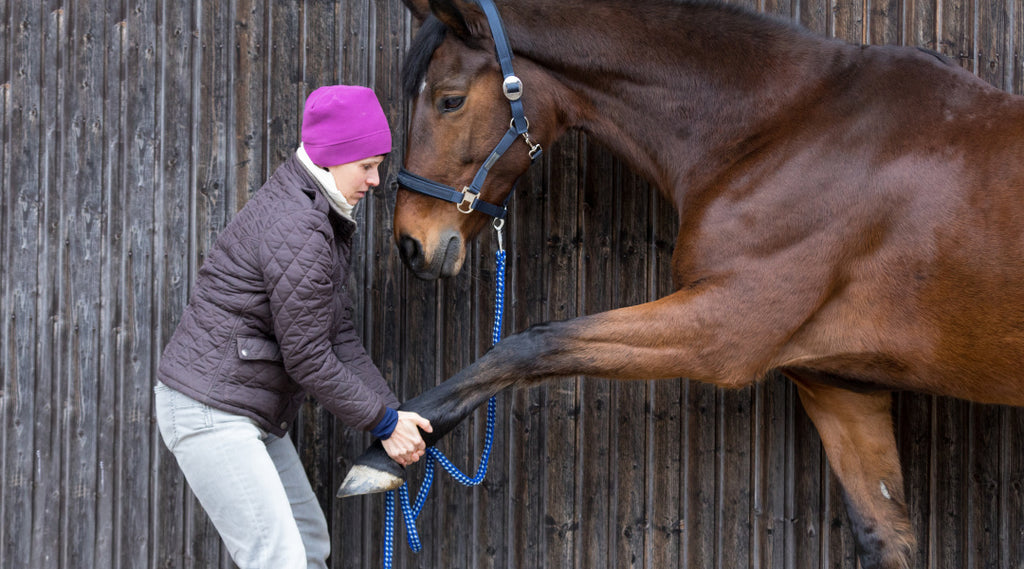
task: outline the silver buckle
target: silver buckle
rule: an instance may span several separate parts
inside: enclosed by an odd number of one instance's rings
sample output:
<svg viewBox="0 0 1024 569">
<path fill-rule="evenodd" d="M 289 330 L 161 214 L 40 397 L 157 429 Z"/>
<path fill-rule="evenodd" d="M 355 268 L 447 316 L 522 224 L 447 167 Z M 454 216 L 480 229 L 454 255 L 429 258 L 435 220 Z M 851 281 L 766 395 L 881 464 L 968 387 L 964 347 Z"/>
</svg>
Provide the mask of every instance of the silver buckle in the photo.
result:
<svg viewBox="0 0 1024 569">
<path fill-rule="evenodd" d="M 502 87 L 505 97 L 510 101 L 517 101 L 522 97 L 523 91 L 523 85 L 521 80 L 515 75 L 510 75 L 504 79 Z"/>
<path fill-rule="evenodd" d="M 462 201 L 457 205 L 457 209 L 464 214 L 468 214 L 472 212 L 474 208 L 473 207 L 478 196 L 470 191 L 470 187 L 464 187 L 462 194 Z M 464 204 L 466 208 L 463 208 Z"/>
</svg>

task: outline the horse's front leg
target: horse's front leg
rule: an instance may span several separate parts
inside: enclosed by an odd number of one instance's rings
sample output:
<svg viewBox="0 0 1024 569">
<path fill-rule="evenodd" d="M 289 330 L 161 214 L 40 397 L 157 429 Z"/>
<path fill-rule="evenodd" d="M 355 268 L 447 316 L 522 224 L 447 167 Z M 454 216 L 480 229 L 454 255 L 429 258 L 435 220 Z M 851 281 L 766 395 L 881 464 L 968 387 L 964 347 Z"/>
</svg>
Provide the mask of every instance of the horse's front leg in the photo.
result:
<svg viewBox="0 0 1024 569">
<path fill-rule="evenodd" d="M 653 302 L 566 321 L 536 325 L 523 332 L 507 337 L 481 358 L 440 385 L 404 403 L 402 409 L 416 412 L 432 421 L 433 433 L 423 433 L 427 444 L 432 445 L 489 398 L 507 388 L 533 385 L 547 378 L 587 375 L 618 379 L 639 379 L 685 377 L 738 386 L 755 380 L 763 374 L 765 362 L 752 358 L 759 340 L 756 330 L 726 321 L 729 313 L 715 310 L 714 294 L 703 296 L 690 291 L 677 293 Z M 339 490 L 339 497 L 385 491 L 401 486 L 405 470 L 388 457 L 378 441 L 356 461 Z M 744 357 L 737 356 L 736 348 L 742 344 Z M 761 345 L 774 345 L 766 340 Z"/>
<path fill-rule="evenodd" d="M 903 481 L 891 416 L 891 396 L 889 392 L 857 393 L 820 383 L 815 379 L 784 371 L 797 384 L 804 408 L 816 426 L 831 467 L 842 485 L 847 511 L 855 537 L 860 566 L 864 569 L 910 569 L 916 540 L 911 526 L 904 497 Z"/>
<path fill-rule="evenodd" d="M 499 357 L 503 351 L 496 347 L 482 358 L 441 384 L 402 404 L 400 410 L 416 412 L 431 421 L 432 433 L 420 432 L 428 447 L 433 445 L 483 402 L 512 384 L 508 381 L 502 381 L 489 362 L 509 360 Z M 355 496 L 397 489 L 404 481 L 404 468 L 389 457 L 378 439 L 357 460 L 346 476 L 338 492 L 337 497 Z M 512 336 L 502 342 L 515 341 L 516 336 Z"/>
</svg>

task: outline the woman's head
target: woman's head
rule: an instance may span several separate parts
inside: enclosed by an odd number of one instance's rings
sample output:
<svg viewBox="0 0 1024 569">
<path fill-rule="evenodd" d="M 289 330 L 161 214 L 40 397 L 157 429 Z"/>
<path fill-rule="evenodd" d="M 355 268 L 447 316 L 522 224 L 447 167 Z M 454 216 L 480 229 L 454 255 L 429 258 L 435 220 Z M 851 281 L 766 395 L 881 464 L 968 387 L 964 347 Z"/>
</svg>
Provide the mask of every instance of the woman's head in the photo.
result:
<svg viewBox="0 0 1024 569">
<path fill-rule="evenodd" d="M 304 149 L 314 164 L 326 168 L 363 160 L 371 157 L 387 155 L 391 150 L 392 139 L 386 116 L 374 92 L 364 86 L 332 85 L 318 88 L 308 96 L 304 110 L 301 136 Z"/>
<path fill-rule="evenodd" d="M 392 138 L 387 119 L 375 94 L 371 89 L 359 86 L 334 85 L 317 88 L 308 96 L 303 113 L 302 136 L 303 147 L 314 164 L 328 170 L 333 177 L 337 188 L 350 205 L 354 205 L 365 196 L 369 189 L 380 184 L 378 168 L 384 156 L 391 151 Z"/>
</svg>

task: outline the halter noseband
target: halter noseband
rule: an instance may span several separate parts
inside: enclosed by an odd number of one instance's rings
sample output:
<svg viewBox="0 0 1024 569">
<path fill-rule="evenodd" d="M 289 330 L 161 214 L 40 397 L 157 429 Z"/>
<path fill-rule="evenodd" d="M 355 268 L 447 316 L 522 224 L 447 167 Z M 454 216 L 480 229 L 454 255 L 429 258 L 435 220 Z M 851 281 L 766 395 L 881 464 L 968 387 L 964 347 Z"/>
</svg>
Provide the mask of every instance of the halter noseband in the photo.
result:
<svg viewBox="0 0 1024 569">
<path fill-rule="evenodd" d="M 531 139 L 528 132 L 529 123 L 525 116 L 521 99 L 523 92 L 523 83 L 514 73 L 512 67 L 512 52 L 507 39 L 500 16 L 492 0 L 475 0 L 485 12 L 491 29 L 503 77 L 502 90 L 510 104 L 512 115 L 509 129 L 478 170 L 471 183 L 460 192 L 449 186 L 428 179 L 401 168 L 397 177 L 398 183 L 408 189 L 456 204 L 459 211 L 466 214 L 477 211 L 498 219 L 504 219 L 507 212 L 506 206 L 511 193 L 500 206 L 480 199 L 479 194 L 490 169 L 521 135 L 530 148 L 531 163 L 536 161 L 542 154 L 541 146 Z"/>
</svg>

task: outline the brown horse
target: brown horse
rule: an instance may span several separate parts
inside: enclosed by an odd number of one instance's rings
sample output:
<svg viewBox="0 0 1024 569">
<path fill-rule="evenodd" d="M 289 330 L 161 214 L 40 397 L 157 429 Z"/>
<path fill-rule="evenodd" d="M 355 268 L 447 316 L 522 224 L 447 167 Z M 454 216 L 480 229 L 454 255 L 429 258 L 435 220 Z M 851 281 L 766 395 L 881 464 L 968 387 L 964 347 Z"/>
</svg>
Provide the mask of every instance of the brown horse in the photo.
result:
<svg viewBox="0 0 1024 569">
<path fill-rule="evenodd" d="M 987 403 L 1024 404 L 1024 99 L 1000 91 L 933 53 L 912 48 L 859 46 L 822 38 L 784 21 L 712 3 L 626 0 L 559 1 L 519 0 L 498 5 L 513 52 L 532 140 L 545 146 L 573 127 L 604 143 L 658 188 L 679 212 L 679 231 L 673 258 L 674 293 L 649 303 L 530 328 L 508 337 L 467 369 L 403 405 L 433 421 L 432 444 L 493 394 L 510 387 L 534 385 L 550 378 L 585 375 L 627 380 L 686 377 L 729 388 L 746 387 L 776 369 L 794 382 L 844 491 L 861 563 L 867 569 L 909 567 L 914 546 L 890 410 L 892 390 L 911 390 Z M 509 125 L 510 116 L 491 29 L 480 5 L 456 0 L 406 0 L 422 25 L 411 50 L 404 82 L 414 102 L 405 166 L 413 173 L 459 187 L 467 185 Z M 424 279 L 458 273 L 469 241 L 489 223 L 478 210 L 466 215 L 447 202 L 400 188 L 395 211 L 394 235 L 406 264 Z M 341 491 L 346 494 L 380 491 L 402 483 L 402 471 L 376 444 L 359 461 Z M 491 168 L 479 198 L 499 205 L 530 163 L 527 144 L 517 141 Z"/>
</svg>

